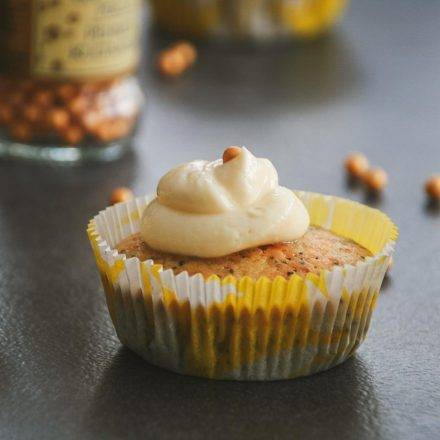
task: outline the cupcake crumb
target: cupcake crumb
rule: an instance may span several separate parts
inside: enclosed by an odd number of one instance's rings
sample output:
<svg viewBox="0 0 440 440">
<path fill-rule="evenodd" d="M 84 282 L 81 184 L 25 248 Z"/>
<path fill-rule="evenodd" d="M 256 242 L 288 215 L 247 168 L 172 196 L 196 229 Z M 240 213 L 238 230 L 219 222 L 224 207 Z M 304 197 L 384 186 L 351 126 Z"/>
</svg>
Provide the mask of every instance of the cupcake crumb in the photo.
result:
<svg viewBox="0 0 440 440">
<path fill-rule="evenodd" d="M 135 234 L 125 239 L 117 246 L 117 250 L 124 253 L 129 257 L 137 257 L 142 261 L 151 259 L 157 263 L 163 265 L 164 269 L 173 268 L 176 274 L 186 271 L 191 275 L 199 273 L 206 277 L 213 275 L 224 277 L 232 274 L 237 277 L 249 276 L 255 279 L 261 276 L 265 276 L 272 279 L 278 276 L 290 276 L 294 274 L 305 277 L 309 272 L 317 274 L 323 269 L 330 269 L 336 265 L 353 264 L 371 255 L 366 249 L 352 241 L 317 227 L 310 227 L 307 233 L 295 241 L 262 246 L 241 251 L 224 257 L 214 258 L 201 258 L 188 256 L 184 258 L 175 255 L 157 251 L 148 247 L 139 234 Z"/>
</svg>

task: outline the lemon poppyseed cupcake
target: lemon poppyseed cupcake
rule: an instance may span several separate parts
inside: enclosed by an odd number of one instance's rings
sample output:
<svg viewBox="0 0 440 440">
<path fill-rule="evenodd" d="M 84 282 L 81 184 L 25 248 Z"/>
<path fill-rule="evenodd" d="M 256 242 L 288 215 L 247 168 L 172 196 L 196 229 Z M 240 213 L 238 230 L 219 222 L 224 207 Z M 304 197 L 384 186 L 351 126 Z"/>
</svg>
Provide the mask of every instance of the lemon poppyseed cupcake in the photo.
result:
<svg viewBox="0 0 440 440">
<path fill-rule="evenodd" d="M 178 33 L 192 36 L 234 40 L 253 39 L 260 41 L 265 41 L 278 38 L 309 38 L 321 34 L 331 27 L 342 15 L 347 5 L 348 0 L 303 0 L 299 1 L 285 0 L 235 0 L 231 1 L 217 0 L 202 1 L 198 0 L 150 0 L 155 21 L 160 27 L 173 33 Z"/>
<path fill-rule="evenodd" d="M 120 341 L 151 363 L 181 373 L 219 379 L 252 380 L 273 380 L 308 375 L 337 365 L 354 353 L 366 335 L 382 282 L 394 249 L 397 229 L 390 219 L 379 211 L 349 200 L 313 193 L 289 190 L 279 185 L 277 173 L 270 161 L 254 157 L 246 148 L 226 149 L 223 159 L 212 162 L 196 161 L 178 166 L 165 175 L 159 183 L 156 197 L 143 197 L 107 208 L 90 221 L 88 232 L 103 283 L 110 315 Z"/>
</svg>

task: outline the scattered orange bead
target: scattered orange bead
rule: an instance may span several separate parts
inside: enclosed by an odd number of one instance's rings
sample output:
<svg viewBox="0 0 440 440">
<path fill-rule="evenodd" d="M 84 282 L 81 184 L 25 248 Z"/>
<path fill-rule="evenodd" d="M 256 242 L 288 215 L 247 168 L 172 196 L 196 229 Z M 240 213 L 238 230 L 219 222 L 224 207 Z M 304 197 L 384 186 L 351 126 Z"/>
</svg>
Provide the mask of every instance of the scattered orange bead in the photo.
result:
<svg viewBox="0 0 440 440">
<path fill-rule="evenodd" d="M 185 59 L 183 54 L 179 52 L 170 54 L 171 53 L 166 52 L 160 54 L 157 61 L 158 69 L 163 76 L 172 77 L 176 77 L 181 75 L 187 68 Z"/>
<path fill-rule="evenodd" d="M 110 196 L 109 202 L 113 205 L 119 203 L 126 202 L 132 200 L 134 197 L 133 193 L 130 188 L 124 187 L 118 187 L 113 190 Z"/>
<path fill-rule="evenodd" d="M 223 162 L 225 163 L 233 159 L 239 155 L 241 154 L 241 148 L 236 146 L 231 146 L 226 149 L 223 154 Z"/>
<path fill-rule="evenodd" d="M 440 200 L 440 175 L 435 175 L 437 176 L 433 176 L 426 181 L 425 186 L 425 190 L 428 196 L 434 200 Z"/>
<path fill-rule="evenodd" d="M 367 170 L 363 177 L 363 181 L 370 191 L 378 192 L 382 191 L 388 183 L 388 177 L 386 172 L 381 168 L 376 168 Z"/>
<path fill-rule="evenodd" d="M 157 67 L 159 71 L 163 76 L 172 77 L 176 77 L 181 75 L 195 63 L 197 56 L 197 52 L 194 46 L 188 42 L 179 42 L 162 51 L 157 58 Z"/>
<path fill-rule="evenodd" d="M 180 51 L 184 56 L 186 60 L 190 65 L 194 64 L 197 58 L 197 51 L 194 45 L 186 41 L 182 41 L 177 43 L 174 45 L 174 50 Z"/>
<path fill-rule="evenodd" d="M 369 162 L 365 155 L 358 153 L 354 153 L 349 155 L 346 159 L 344 163 L 346 171 L 352 176 L 361 179 L 369 168 Z"/>
</svg>

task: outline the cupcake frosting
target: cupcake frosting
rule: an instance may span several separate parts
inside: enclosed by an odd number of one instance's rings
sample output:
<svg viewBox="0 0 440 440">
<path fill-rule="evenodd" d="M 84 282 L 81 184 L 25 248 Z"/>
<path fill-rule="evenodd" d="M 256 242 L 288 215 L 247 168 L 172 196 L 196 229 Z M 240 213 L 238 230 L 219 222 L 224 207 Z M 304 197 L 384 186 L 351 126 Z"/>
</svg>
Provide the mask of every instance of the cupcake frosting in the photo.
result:
<svg viewBox="0 0 440 440">
<path fill-rule="evenodd" d="M 213 162 L 203 161 L 195 161 L 183 164 L 171 170 L 160 180 L 157 190 L 157 196 L 144 211 L 141 227 L 142 238 L 150 247 L 166 252 L 191 256 L 206 257 L 218 257 L 230 254 L 247 248 L 284 241 L 291 241 L 303 235 L 309 226 L 309 216 L 305 207 L 292 191 L 279 185 L 277 172 L 269 160 L 256 157 L 243 147 L 238 155 L 227 162 L 219 160 Z"/>
</svg>

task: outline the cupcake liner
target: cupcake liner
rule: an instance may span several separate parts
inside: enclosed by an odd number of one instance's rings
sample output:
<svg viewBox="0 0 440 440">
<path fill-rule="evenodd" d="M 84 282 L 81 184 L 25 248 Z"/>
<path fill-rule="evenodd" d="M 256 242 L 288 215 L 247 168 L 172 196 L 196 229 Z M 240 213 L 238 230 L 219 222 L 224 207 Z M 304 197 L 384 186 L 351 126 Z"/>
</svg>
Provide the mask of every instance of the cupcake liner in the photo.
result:
<svg viewBox="0 0 440 440">
<path fill-rule="evenodd" d="M 129 258 L 113 249 L 121 240 L 139 231 L 141 215 L 152 197 L 143 197 L 107 208 L 89 222 L 88 232 L 106 295 L 108 308 L 119 339 L 125 345 L 153 364 L 181 373 L 219 379 L 252 380 L 275 380 L 307 375 L 327 369 L 342 362 L 354 352 L 366 336 L 382 281 L 388 267 L 398 233 L 396 227 L 386 215 L 377 210 L 345 199 L 306 192 L 296 192 L 308 210 L 313 224 L 355 241 L 370 250 L 373 255 L 354 265 L 346 265 L 303 277 L 294 274 L 289 279 L 279 276 L 272 280 L 264 277 L 254 280 L 248 277 L 238 278 L 230 276 L 221 279 L 215 275 L 205 279 L 201 274 L 190 276 L 185 272 L 175 275 L 172 270 L 165 270 L 151 260 L 142 262 L 137 258 Z"/>
<path fill-rule="evenodd" d="M 329 27 L 341 16 L 347 5 L 348 0 L 232 0 L 150 0 L 156 21 L 161 26 L 171 31 L 198 36 L 224 38 L 254 38 L 258 40 L 266 40 L 279 37 L 294 36 L 305 38 L 314 36 L 324 31 Z"/>
</svg>

